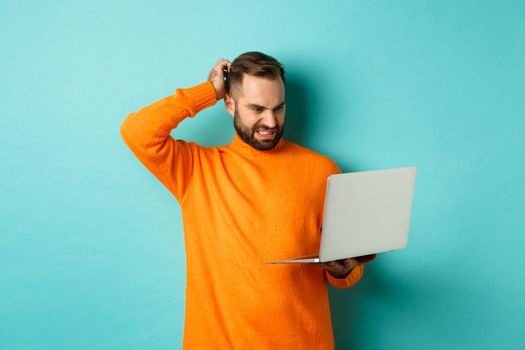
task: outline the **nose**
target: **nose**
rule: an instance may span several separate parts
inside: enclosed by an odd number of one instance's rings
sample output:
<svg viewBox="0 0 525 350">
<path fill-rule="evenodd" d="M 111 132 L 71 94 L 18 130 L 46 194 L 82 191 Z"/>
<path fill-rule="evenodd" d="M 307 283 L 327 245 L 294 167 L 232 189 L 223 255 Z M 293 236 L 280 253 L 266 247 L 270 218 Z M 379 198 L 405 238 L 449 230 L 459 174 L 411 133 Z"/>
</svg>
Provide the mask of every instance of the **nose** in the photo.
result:
<svg viewBox="0 0 525 350">
<path fill-rule="evenodd" d="M 271 111 L 267 111 L 262 121 L 261 120 L 261 124 L 271 129 L 275 128 L 277 125 L 277 119 L 275 114 Z"/>
</svg>

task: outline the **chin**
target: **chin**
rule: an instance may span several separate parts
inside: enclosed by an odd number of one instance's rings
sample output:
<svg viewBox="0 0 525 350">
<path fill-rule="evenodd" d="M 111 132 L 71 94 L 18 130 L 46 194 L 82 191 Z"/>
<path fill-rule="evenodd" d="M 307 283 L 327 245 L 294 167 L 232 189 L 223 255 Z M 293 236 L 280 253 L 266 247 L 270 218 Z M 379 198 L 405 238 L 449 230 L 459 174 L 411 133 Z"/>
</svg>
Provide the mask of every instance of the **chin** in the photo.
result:
<svg viewBox="0 0 525 350">
<path fill-rule="evenodd" d="M 265 150 L 270 150 L 274 148 L 277 144 L 280 138 L 276 137 L 275 139 L 269 140 L 262 140 L 254 139 L 255 142 L 252 143 L 252 146 L 258 150 L 264 151 Z"/>
</svg>

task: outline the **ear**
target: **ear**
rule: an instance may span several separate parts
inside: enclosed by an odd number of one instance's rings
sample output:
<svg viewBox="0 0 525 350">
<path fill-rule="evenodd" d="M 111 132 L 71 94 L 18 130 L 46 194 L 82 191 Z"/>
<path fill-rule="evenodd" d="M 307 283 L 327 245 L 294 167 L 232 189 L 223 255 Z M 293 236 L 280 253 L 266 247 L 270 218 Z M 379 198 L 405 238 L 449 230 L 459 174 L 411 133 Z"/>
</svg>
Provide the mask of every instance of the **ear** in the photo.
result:
<svg viewBox="0 0 525 350">
<path fill-rule="evenodd" d="M 235 103 L 232 97 L 228 94 L 226 94 L 224 98 L 224 101 L 225 107 L 228 113 L 233 117 L 234 117 L 235 113 Z"/>
</svg>

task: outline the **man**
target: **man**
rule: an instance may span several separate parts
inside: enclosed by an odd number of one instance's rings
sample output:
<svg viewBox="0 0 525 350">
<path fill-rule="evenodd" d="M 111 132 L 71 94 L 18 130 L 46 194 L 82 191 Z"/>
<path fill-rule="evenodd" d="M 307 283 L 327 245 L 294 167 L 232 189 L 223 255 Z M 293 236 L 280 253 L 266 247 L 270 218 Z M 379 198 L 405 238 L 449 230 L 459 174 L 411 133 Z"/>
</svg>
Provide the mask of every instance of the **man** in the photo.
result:
<svg viewBox="0 0 525 350">
<path fill-rule="evenodd" d="M 127 116 L 120 128 L 123 139 L 140 161 L 168 188 L 181 205 L 186 252 L 186 297 L 183 347 L 190 349 L 212 348 L 217 349 L 334 349 L 329 305 L 327 281 L 336 287 L 343 288 L 353 286 L 362 277 L 364 263 L 373 259 L 376 255 L 314 265 L 303 264 L 265 265 L 264 261 L 317 254 L 319 250 L 326 180 L 329 175 L 340 172 L 338 166 L 327 157 L 282 138 L 285 121 L 285 78 L 283 66 L 272 57 L 259 52 L 246 52 L 231 62 L 221 58 L 211 70 L 207 81 L 189 88 L 178 88 L 174 95 L 168 96 Z M 235 132 L 231 144 L 215 147 L 206 147 L 170 137 L 170 132 L 183 120 L 223 99 L 228 113 L 233 116 Z M 223 68 L 228 71 L 229 89 L 225 86 Z"/>
</svg>

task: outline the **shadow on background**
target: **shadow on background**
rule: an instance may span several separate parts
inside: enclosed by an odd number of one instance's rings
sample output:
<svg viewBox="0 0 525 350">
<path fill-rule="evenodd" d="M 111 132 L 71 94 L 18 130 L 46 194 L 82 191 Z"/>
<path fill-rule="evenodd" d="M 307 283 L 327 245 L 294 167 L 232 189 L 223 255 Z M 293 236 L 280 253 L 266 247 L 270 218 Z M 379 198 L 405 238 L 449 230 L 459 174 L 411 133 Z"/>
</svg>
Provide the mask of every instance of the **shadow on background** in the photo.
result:
<svg viewBox="0 0 525 350">
<path fill-rule="evenodd" d="M 350 288 L 336 288 L 330 285 L 329 292 L 331 313 L 336 349 L 369 349 L 371 344 L 382 344 L 382 348 L 388 349 L 390 339 L 400 332 L 406 332 L 402 325 L 408 322 L 412 323 L 410 334 L 416 345 L 419 339 L 435 339 L 434 346 L 441 346 L 446 349 L 452 344 L 467 349 L 475 337 L 480 336 L 461 332 L 451 333 L 455 336 L 442 337 L 458 327 L 454 322 L 442 322 L 443 318 L 453 320 L 460 315 L 469 313 L 470 301 L 464 297 L 478 292 L 466 282 L 462 283 L 454 282 L 454 278 L 446 274 L 429 276 L 425 272 L 408 266 L 401 271 L 392 264 L 401 257 L 394 257 L 395 252 L 379 256 L 375 261 L 365 266 L 365 272 L 358 284 Z M 420 284 L 420 280 L 427 280 L 426 284 Z M 414 348 L 408 343 L 405 348 Z M 443 297 L 446 295 L 454 295 L 454 297 Z"/>
<path fill-rule="evenodd" d="M 283 137 L 286 139 L 298 144 L 302 146 L 304 139 L 304 132 L 308 127 L 308 121 L 311 119 L 308 113 L 312 110 L 309 105 L 311 102 L 307 95 L 307 91 L 309 84 L 307 80 L 297 75 L 291 75 L 290 77 L 286 76 L 286 91 L 285 95 L 286 101 L 285 130 Z"/>
<path fill-rule="evenodd" d="M 357 349 L 361 348 L 360 344 L 366 344 L 366 339 L 362 339 L 362 333 L 360 330 L 360 321 L 368 318 L 363 313 L 364 306 L 361 305 L 363 301 L 372 297 L 374 299 L 388 299 L 390 294 L 395 293 L 384 280 L 380 270 L 372 263 L 365 265 L 365 271 L 359 283 L 350 288 L 336 288 L 330 285 L 329 292 L 330 306 L 336 349 Z M 375 333 L 366 332 L 369 335 Z"/>
</svg>

